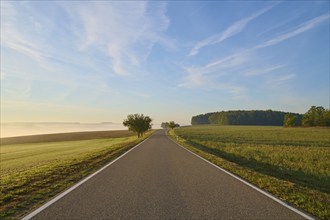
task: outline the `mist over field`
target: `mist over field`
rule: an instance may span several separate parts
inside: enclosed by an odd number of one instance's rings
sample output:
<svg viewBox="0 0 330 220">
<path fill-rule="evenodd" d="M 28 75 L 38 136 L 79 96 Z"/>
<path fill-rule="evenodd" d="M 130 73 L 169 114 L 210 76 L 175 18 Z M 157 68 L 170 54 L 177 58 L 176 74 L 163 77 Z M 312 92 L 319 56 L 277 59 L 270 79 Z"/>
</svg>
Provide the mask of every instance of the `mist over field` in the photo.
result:
<svg viewBox="0 0 330 220">
<path fill-rule="evenodd" d="M 90 131 L 94 131 L 117 130 L 127 130 L 121 123 L 77 123 L 54 123 L 50 122 L 46 123 L 28 122 L 30 123 L 1 123 L 1 129 L 0 136 L 1 138 L 6 137 L 10 137 L 41 134 L 62 133 L 69 132 Z"/>
<path fill-rule="evenodd" d="M 73 122 L 69 123 L 41 122 L 43 123 L 37 122 L 28 122 L 26 123 L 22 122 L 17 123 L 1 123 L 1 128 L 0 137 L 2 138 L 6 137 L 10 137 L 30 135 L 45 134 L 60 133 L 72 132 L 91 131 L 97 131 L 118 130 L 127 130 L 127 128 L 121 123 L 101 122 L 103 123 L 85 123 Z M 153 128 L 160 128 L 160 125 L 154 123 Z"/>
</svg>

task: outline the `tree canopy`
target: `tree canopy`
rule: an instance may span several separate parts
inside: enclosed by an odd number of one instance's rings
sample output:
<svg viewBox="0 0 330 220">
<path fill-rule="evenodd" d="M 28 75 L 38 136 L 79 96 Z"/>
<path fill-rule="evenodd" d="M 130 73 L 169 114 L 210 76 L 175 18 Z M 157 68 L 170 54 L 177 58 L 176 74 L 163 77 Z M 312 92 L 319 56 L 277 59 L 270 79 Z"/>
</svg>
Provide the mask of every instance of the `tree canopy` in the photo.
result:
<svg viewBox="0 0 330 220">
<path fill-rule="evenodd" d="M 181 126 L 173 121 L 171 121 L 168 123 L 168 127 L 171 129 L 174 129 L 175 127 L 179 127 Z"/>
<path fill-rule="evenodd" d="M 239 110 L 235 111 L 225 111 L 209 113 L 193 116 L 191 122 L 192 125 L 203 124 L 207 124 L 230 125 L 266 125 L 279 126 L 283 126 L 284 117 L 287 112 L 276 111 L 268 110 L 264 111 L 260 110 L 252 110 L 250 111 Z M 291 113 L 297 117 L 297 124 L 301 124 L 300 123 L 302 116 L 301 114 Z"/>
<path fill-rule="evenodd" d="M 176 127 L 180 127 L 181 126 L 173 121 L 169 121 L 171 122 L 162 122 L 161 127 L 165 129 L 169 128 L 172 129 Z"/>
<path fill-rule="evenodd" d="M 293 127 L 297 125 L 297 115 L 295 115 L 291 113 L 287 113 L 286 115 L 285 113 L 284 119 L 284 123 L 283 121 L 284 127 Z"/>
<path fill-rule="evenodd" d="M 143 136 L 145 132 L 152 128 L 152 123 L 151 125 L 152 120 L 149 116 L 145 116 L 142 114 L 132 114 L 127 116 L 127 119 L 124 120 L 123 123 L 124 126 L 128 127 L 129 130 L 134 132 L 137 133 L 137 134 L 139 138 Z"/>
<path fill-rule="evenodd" d="M 304 115 L 302 121 L 302 125 L 305 126 L 330 126 L 330 109 L 325 109 L 325 108 L 321 106 L 315 107 L 317 106 L 312 106 Z"/>
<path fill-rule="evenodd" d="M 161 126 L 163 129 L 167 129 L 169 125 L 169 123 L 167 122 L 163 122 L 162 121 Z"/>
</svg>

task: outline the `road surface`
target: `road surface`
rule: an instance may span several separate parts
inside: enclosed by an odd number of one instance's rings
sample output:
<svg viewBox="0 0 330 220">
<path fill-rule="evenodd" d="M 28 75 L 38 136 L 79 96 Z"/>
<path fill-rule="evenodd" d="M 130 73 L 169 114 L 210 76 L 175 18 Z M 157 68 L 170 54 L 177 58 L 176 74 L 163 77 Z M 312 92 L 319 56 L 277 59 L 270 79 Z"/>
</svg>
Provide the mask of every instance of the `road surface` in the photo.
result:
<svg viewBox="0 0 330 220">
<path fill-rule="evenodd" d="M 192 154 L 176 144 L 167 137 L 164 131 L 157 131 L 153 136 L 108 167 L 36 215 L 31 219 L 156 219 L 303 219 L 303 217 L 257 191 Z"/>
</svg>

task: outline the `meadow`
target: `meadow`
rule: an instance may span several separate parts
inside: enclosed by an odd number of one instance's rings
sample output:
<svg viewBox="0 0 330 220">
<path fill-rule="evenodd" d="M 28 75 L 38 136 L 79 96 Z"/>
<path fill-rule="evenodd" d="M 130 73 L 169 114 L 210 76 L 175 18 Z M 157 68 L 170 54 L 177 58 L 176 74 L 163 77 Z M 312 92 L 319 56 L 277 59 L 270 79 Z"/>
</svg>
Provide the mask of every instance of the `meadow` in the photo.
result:
<svg viewBox="0 0 330 220">
<path fill-rule="evenodd" d="M 0 219 L 16 219 L 20 218 L 32 210 L 88 175 L 94 172 L 144 139 L 138 139 L 135 134 L 128 131 L 108 131 L 106 132 L 86 132 L 32 136 L 1 139 L 1 184 Z M 151 133 L 150 131 L 144 138 L 148 137 Z"/>
<path fill-rule="evenodd" d="M 288 128 L 265 126 L 190 126 L 176 129 L 170 133 L 173 137 L 178 136 L 179 143 L 214 163 L 226 169 L 273 194 L 281 199 L 322 219 L 330 219 L 330 128 Z"/>
</svg>

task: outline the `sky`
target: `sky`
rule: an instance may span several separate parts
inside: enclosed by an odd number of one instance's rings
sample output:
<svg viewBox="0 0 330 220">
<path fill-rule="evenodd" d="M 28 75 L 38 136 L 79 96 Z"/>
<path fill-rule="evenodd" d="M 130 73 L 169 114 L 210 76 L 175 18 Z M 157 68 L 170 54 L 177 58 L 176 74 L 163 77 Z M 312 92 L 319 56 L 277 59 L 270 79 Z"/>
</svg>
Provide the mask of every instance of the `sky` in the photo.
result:
<svg viewBox="0 0 330 220">
<path fill-rule="evenodd" d="M 155 124 L 172 120 L 182 125 L 189 125 L 192 116 L 209 112 L 232 110 L 275 110 L 304 113 L 313 105 L 329 108 L 329 1 L 144 1 L 1 1 L 1 122 L 108 122 L 121 123 L 128 114 L 141 113 L 150 116 Z"/>
</svg>

